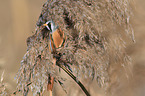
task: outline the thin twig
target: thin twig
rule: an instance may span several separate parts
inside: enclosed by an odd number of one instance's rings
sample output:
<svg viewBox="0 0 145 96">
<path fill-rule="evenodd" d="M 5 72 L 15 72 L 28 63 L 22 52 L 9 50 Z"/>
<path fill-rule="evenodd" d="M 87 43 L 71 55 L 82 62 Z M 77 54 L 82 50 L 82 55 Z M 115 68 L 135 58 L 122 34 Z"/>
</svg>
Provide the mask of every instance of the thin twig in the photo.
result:
<svg viewBox="0 0 145 96">
<path fill-rule="evenodd" d="M 15 95 L 22 90 L 16 90 L 18 91 L 14 91 L 13 94 Z M 33 83 L 31 82 L 26 85 L 27 87 L 31 85 Z"/>
</svg>

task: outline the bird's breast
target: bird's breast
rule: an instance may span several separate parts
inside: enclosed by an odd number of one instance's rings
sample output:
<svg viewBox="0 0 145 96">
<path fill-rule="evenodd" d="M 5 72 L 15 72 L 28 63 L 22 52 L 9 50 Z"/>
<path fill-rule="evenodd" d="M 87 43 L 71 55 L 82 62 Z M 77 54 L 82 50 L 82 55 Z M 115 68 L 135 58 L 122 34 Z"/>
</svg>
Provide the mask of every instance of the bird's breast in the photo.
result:
<svg viewBox="0 0 145 96">
<path fill-rule="evenodd" d="M 56 30 L 56 31 L 52 33 L 52 36 L 53 42 L 56 48 L 58 48 L 62 46 L 64 38 L 64 32 L 59 28 L 57 29 Z"/>
</svg>

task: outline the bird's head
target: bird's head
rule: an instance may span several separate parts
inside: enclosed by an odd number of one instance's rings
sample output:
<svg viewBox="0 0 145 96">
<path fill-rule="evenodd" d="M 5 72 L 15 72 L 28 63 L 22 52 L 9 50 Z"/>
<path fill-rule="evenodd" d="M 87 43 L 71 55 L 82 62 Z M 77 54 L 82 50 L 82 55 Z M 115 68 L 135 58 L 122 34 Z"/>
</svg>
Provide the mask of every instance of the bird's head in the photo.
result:
<svg viewBox="0 0 145 96">
<path fill-rule="evenodd" d="M 43 24 L 49 31 L 50 29 L 50 33 L 56 32 L 54 31 L 59 27 L 54 25 L 56 24 L 51 20 L 49 21 L 48 21 L 44 24 Z"/>
</svg>

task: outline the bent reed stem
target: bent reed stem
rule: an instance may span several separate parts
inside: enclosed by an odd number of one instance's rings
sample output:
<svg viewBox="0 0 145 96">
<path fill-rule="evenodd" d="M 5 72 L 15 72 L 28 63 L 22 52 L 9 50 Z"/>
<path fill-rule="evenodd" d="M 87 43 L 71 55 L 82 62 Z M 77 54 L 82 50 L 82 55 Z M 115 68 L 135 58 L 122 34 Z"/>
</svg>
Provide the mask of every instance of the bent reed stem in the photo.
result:
<svg viewBox="0 0 145 96">
<path fill-rule="evenodd" d="M 79 85 L 86 95 L 87 96 L 91 96 L 89 92 L 88 92 L 84 86 L 77 78 L 77 77 L 72 74 L 64 65 L 60 64 L 57 63 L 57 65 L 65 71 L 75 82 Z"/>
</svg>

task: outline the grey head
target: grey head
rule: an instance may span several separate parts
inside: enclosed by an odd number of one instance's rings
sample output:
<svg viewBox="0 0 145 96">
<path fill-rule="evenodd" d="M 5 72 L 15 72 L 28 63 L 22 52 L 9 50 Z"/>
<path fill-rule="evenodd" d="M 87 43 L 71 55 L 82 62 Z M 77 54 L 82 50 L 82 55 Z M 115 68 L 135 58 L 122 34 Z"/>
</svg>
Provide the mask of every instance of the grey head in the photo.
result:
<svg viewBox="0 0 145 96">
<path fill-rule="evenodd" d="M 42 25 L 46 26 L 47 29 L 50 30 L 50 34 L 51 33 L 55 32 L 58 27 L 59 26 L 55 26 L 55 23 L 51 20 L 49 21 L 48 21 L 44 24 Z"/>
</svg>

